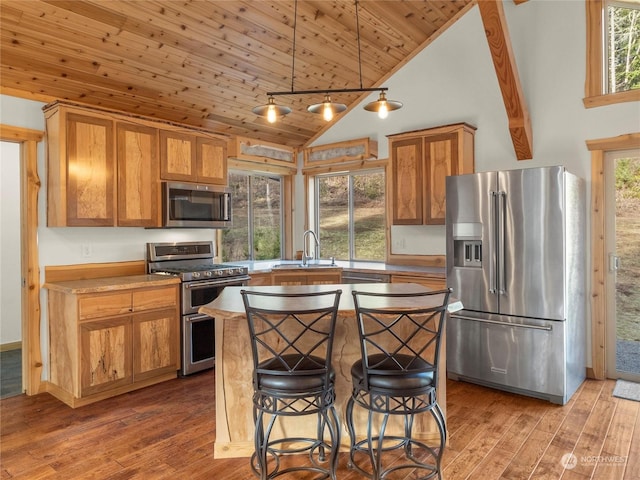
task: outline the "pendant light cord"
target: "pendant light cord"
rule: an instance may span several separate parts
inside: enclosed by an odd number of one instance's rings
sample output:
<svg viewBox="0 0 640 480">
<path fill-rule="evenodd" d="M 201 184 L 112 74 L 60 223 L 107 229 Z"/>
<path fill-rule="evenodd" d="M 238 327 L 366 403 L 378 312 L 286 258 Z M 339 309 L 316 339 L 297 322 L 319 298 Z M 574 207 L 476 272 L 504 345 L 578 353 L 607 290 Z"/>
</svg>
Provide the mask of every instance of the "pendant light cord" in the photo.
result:
<svg viewBox="0 0 640 480">
<path fill-rule="evenodd" d="M 291 88 L 291 92 L 294 92 L 294 87 L 295 65 L 296 42 L 297 20 L 297 14 L 298 0 L 294 0 L 294 20 L 293 27 L 292 60 Z"/>
<path fill-rule="evenodd" d="M 357 35 L 358 56 L 359 74 L 360 89 L 364 88 L 363 87 L 362 78 L 362 72 L 361 51 L 360 34 L 359 21 L 358 4 L 358 0 L 355 0 L 356 27 Z"/>
</svg>

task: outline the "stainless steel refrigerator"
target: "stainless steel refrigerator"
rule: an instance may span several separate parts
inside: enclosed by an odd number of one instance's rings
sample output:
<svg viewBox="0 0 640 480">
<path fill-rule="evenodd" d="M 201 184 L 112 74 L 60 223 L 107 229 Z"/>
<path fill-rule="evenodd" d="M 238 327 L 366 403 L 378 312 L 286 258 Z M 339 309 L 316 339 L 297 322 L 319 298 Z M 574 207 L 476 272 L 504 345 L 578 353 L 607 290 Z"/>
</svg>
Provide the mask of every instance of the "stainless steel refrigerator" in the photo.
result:
<svg viewBox="0 0 640 480">
<path fill-rule="evenodd" d="M 543 167 L 499 172 L 488 172 L 448 177 L 446 181 L 447 284 L 462 302 L 465 309 L 450 316 L 447 327 L 447 377 L 550 400 L 554 403 L 565 404 L 585 378 L 585 312 L 586 304 L 585 289 L 585 182 L 560 167 Z"/>
</svg>

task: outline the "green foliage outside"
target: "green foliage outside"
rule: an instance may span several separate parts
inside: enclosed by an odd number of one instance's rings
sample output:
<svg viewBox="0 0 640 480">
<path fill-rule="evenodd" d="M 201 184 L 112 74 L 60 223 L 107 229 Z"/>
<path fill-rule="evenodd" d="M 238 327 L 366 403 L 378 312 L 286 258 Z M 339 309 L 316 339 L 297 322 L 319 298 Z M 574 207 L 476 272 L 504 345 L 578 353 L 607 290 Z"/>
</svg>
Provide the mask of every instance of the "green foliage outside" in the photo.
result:
<svg viewBox="0 0 640 480">
<path fill-rule="evenodd" d="M 608 67 L 609 93 L 620 92 L 633 89 L 640 88 L 640 4 L 636 3 L 625 7 L 617 5 L 610 6 L 608 12 L 608 19 L 609 29 L 608 33 L 609 63 Z"/>
<path fill-rule="evenodd" d="M 640 342 L 640 289 L 639 285 L 640 271 L 640 158 L 623 158 L 616 161 L 616 254 L 619 259 L 620 266 L 616 274 L 616 321 L 617 337 L 620 339 Z"/>
<path fill-rule="evenodd" d="M 616 190 L 619 196 L 629 199 L 640 199 L 640 161 L 636 158 L 623 158 L 616 161 Z"/>
<path fill-rule="evenodd" d="M 346 175 L 335 175 L 320 177 L 317 182 L 319 194 L 319 225 L 321 252 L 321 258 L 333 257 L 343 260 L 358 260 L 381 261 L 385 259 L 385 194 L 384 174 L 380 172 L 369 172 L 360 174 Z M 352 229 L 350 229 L 350 218 L 349 214 L 350 196 L 353 207 Z M 350 238 L 353 234 L 353 252 L 350 251 Z M 350 176 L 352 180 L 351 187 L 349 182 Z"/>
</svg>

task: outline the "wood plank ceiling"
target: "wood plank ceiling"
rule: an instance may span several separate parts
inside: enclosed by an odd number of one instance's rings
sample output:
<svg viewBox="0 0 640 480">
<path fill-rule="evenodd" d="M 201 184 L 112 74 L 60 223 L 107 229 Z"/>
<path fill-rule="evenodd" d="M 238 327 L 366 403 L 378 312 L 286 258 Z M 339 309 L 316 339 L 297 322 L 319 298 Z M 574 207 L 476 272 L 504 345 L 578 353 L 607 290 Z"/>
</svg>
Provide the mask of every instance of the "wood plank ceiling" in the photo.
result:
<svg viewBox="0 0 640 480">
<path fill-rule="evenodd" d="M 220 134 L 249 136 L 256 139 L 298 147 L 306 144 L 329 127 L 321 116 L 307 113 L 306 106 L 322 101 L 322 95 L 275 97 L 278 101 L 291 107 L 294 111 L 281 121 L 271 124 L 251 112 L 253 107 L 266 103 L 267 91 L 289 91 L 292 87 L 294 0 L 256 1 L 150 0 L 92 0 L 84 1 L 2 0 L 0 7 L 0 93 L 48 102 L 58 98 L 203 128 Z M 472 6 L 474 0 L 359 0 L 359 16 L 363 88 L 383 86 L 383 82 Z M 300 0 L 298 4 L 295 62 L 294 90 L 359 88 L 358 52 L 354 1 Z M 333 100 L 352 106 L 367 95 L 347 93 L 332 96 Z M 389 91 L 389 98 L 400 100 L 400 92 Z"/>
</svg>

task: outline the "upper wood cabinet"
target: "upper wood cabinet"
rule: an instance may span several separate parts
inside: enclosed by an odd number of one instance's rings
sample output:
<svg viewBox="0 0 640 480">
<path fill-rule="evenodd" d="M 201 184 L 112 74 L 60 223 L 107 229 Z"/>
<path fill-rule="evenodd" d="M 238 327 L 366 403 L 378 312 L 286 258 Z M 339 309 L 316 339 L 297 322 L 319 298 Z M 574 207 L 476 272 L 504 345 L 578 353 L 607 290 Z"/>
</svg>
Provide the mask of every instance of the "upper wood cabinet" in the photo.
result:
<svg viewBox="0 0 640 480">
<path fill-rule="evenodd" d="M 114 175 L 115 169 L 113 136 L 114 126 L 111 120 L 92 116 L 69 113 L 61 118 L 56 114 L 48 123 L 57 123 L 55 127 L 61 134 L 54 145 L 51 133 L 52 128 L 48 128 L 49 150 L 49 182 L 48 186 L 49 208 L 49 226 L 115 226 L 114 204 L 115 192 Z"/>
<path fill-rule="evenodd" d="M 151 227 L 158 226 L 160 222 L 158 206 L 160 202 L 157 174 L 158 170 L 158 130 L 154 128 L 117 122 L 117 137 L 118 209 L 117 223 L 121 226 L 140 226 Z"/>
<path fill-rule="evenodd" d="M 161 227 L 160 194 L 160 179 L 216 184 L 227 184 L 226 140 L 201 132 L 141 118 L 62 102 L 54 102 L 44 108 L 47 133 L 47 224 L 52 227 L 73 226 L 114 226 Z"/>
<path fill-rule="evenodd" d="M 161 179 L 212 184 L 227 185 L 227 145 L 225 141 L 201 136 L 168 131 L 160 131 Z"/>
<path fill-rule="evenodd" d="M 445 177 L 474 172 L 474 127 L 463 123 L 446 126 L 410 132 L 389 136 L 390 166 L 390 184 L 392 220 L 392 225 L 422 225 L 445 224 Z"/>
</svg>

